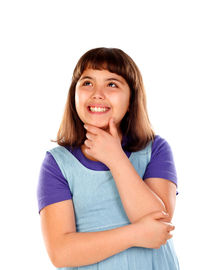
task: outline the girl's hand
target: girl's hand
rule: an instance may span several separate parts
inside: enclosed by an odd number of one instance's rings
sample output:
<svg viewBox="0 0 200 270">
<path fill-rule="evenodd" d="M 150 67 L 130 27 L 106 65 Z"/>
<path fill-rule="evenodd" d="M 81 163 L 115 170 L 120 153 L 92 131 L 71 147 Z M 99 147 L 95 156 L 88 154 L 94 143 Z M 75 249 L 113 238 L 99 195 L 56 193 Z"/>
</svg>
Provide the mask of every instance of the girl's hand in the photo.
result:
<svg viewBox="0 0 200 270">
<path fill-rule="evenodd" d="M 109 132 L 107 132 L 103 130 L 102 129 L 88 124 L 84 125 L 87 131 L 86 136 L 87 138 L 84 143 L 87 147 L 85 151 L 90 156 L 103 163 L 107 165 L 112 160 L 113 162 L 117 156 L 119 159 L 119 155 L 123 153 L 123 150 L 121 146 L 121 141 L 115 124 L 112 117 L 111 119 L 110 117 L 109 124 Z"/>
<path fill-rule="evenodd" d="M 169 233 L 176 228 L 171 223 L 162 221 L 163 218 L 164 220 L 167 216 L 163 213 L 165 212 L 158 211 L 149 214 L 143 217 L 131 225 L 134 232 L 133 237 L 133 246 L 138 246 L 148 248 L 152 248 L 159 249 L 161 245 L 166 244 L 167 240 L 173 237 L 173 235 Z"/>
</svg>

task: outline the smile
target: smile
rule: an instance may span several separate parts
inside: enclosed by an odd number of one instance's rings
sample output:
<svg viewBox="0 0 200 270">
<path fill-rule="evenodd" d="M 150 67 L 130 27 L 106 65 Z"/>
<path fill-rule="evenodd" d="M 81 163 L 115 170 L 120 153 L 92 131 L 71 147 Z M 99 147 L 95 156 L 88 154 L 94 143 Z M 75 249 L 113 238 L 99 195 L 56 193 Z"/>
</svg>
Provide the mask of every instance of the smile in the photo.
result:
<svg viewBox="0 0 200 270">
<path fill-rule="evenodd" d="M 89 106 L 88 109 L 90 112 L 101 113 L 102 113 L 106 112 L 110 110 L 110 108 L 106 107 L 95 107 Z"/>
</svg>

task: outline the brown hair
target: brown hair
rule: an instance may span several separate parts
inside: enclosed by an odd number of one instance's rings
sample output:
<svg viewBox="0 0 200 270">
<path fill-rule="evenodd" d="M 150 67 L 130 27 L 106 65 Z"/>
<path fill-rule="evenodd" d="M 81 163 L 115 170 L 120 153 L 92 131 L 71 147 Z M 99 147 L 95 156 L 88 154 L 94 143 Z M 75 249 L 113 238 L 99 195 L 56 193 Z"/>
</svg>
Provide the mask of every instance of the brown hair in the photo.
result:
<svg viewBox="0 0 200 270">
<path fill-rule="evenodd" d="M 71 85 L 68 94 L 63 116 L 57 135 L 57 140 L 51 140 L 52 142 L 56 142 L 62 146 L 66 146 L 77 147 L 82 145 L 86 139 L 86 132 L 83 126 L 83 123 L 80 119 L 76 111 L 75 104 L 75 91 L 76 85 L 84 70 L 88 68 L 96 69 L 100 70 L 105 69 L 113 73 L 115 73 L 121 76 L 125 79 L 129 86 L 131 94 L 130 97 L 130 104 L 129 109 L 121 121 L 120 126 L 123 135 L 128 137 L 127 145 L 124 146 L 124 149 L 132 152 L 141 150 L 152 140 L 154 140 L 155 134 L 151 126 L 148 116 L 146 104 L 146 96 L 141 73 L 131 57 L 121 50 L 116 48 L 107 48 L 101 47 L 87 51 L 79 60 L 74 70 Z"/>
</svg>

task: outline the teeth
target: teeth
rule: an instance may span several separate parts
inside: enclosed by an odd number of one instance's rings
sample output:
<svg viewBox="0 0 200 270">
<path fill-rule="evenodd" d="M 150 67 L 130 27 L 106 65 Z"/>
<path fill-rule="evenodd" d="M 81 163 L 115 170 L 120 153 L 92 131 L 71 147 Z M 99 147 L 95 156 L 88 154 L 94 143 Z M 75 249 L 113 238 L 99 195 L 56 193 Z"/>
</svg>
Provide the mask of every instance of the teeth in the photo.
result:
<svg viewBox="0 0 200 270">
<path fill-rule="evenodd" d="M 109 109 L 103 108 L 97 107 L 99 108 L 95 107 L 90 107 L 90 110 L 93 112 L 105 112 L 107 110 Z"/>
</svg>

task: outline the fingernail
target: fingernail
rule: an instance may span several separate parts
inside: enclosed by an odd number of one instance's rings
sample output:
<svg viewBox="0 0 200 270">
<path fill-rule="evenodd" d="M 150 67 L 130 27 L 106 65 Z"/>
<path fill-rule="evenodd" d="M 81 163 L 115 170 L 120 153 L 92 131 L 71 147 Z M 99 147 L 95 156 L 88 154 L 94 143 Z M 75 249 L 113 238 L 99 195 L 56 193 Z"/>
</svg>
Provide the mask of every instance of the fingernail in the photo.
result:
<svg viewBox="0 0 200 270">
<path fill-rule="evenodd" d="M 163 211 L 162 212 L 162 213 L 168 216 L 169 216 L 169 214 Z"/>
<path fill-rule="evenodd" d="M 87 127 L 88 126 L 84 125 L 84 128 L 87 129 Z"/>
</svg>

